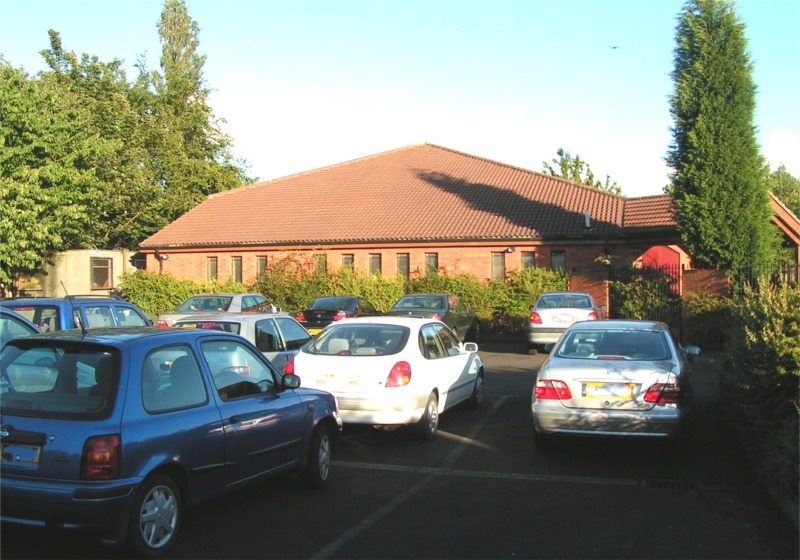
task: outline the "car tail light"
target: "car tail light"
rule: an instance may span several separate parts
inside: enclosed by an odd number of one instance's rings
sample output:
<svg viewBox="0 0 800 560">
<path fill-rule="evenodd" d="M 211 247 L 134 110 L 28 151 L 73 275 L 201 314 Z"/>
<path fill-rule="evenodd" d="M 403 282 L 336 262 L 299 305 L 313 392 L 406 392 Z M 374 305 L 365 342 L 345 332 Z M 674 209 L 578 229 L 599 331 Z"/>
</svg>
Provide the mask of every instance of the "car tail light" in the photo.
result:
<svg viewBox="0 0 800 560">
<path fill-rule="evenodd" d="M 433 316 L 434 319 L 440 321 L 442 321 L 442 317 L 437 313 L 434 313 Z"/>
<path fill-rule="evenodd" d="M 347 318 L 347 314 L 343 311 L 338 311 L 335 316 L 334 315 L 333 321 L 338 321 Z"/>
<path fill-rule="evenodd" d="M 306 320 L 303 312 L 300 312 L 295 315 L 295 319 L 298 321 L 303 322 Z"/>
<path fill-rule="evenodd" d="M 295 370 L 294 357 L 291 357 L 287 362 L 285 365 L 283 369 L 283 373 L 284 375 L 289 374 L 294 374 Z"/>
<path fill-rule="evenodd" d="M 672 383 L 656 383 L 648 388 L 644 396 L 644 401 L 648 403 L 663 404 L 676 404 L 681 402 L 683 394 L 679 385 Z"/>
<path fill-rule="evenodd" d="M 596 312 L 593 311 L 589 313 L 588 316 L 587 320 L 598 320 L 598 316 Z"/>
<path fill-rule="evenodd" d="M 81 480 L 104 480 L 116 478 L 120 475 L 121 438 L 119 434 L 111 434 L 113 435 L 95 436 L 87 439 L 84 446 L 81 463 Z"/>
<path fill-rule="evenodd" d="M 567 400 L 572 398 L 571 392 L 565 382 L 558 380 L 539 380 L 536 385 L 535 392 L 535 399 L 554 399 Z"/>
<path fill-rule="evenodd" d="M 410 382 L 411 374 L 411 368 L 409 362 L 401 361 L 395 364 L 392 368 L 386 381 L 385 387 L 401 387 L 406 385 Z"/>
<path fill-rule="evenodd" d="M 529 322 L 535 324 L 542 324 L 542 320 L 540 315 L 536 312 L 535 311 L 530 313 Z"/>
<path fill-rule="evenodd" d="M 250 370 L 249 366 L 231 366 L 224 371 L 232 372 L 242 376 L 249 377 L 250 375 Z"/>
<path fill-rule="evenodd" d="M 169 326 L 165 320 L 158 320 L 157 325 L 157 327 L 162 328 L 168 328 Z"/>
</svg>

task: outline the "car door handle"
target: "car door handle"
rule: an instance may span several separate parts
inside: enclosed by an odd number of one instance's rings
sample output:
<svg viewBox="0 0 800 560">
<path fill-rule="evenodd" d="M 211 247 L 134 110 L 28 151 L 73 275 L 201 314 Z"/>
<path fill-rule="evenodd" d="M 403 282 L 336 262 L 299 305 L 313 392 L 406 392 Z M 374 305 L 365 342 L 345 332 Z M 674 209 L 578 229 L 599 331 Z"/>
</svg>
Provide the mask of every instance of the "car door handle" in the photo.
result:
<svg viewBox="0 0 800 560">
<path fill-rule="evenodd" d="M 237 415 L 236 416 L 232 416 L 230 419 L 230 423 L 233 424 L 237 424 L 241 422 L 241 417 Z"/>
</svg>

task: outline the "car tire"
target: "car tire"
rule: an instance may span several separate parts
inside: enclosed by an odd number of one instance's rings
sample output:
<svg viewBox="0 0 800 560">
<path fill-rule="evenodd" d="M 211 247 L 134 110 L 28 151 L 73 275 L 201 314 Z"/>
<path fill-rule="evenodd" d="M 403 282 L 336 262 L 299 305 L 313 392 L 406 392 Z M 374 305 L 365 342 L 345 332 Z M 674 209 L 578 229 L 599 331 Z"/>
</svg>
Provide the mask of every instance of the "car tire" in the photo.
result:
<svg viewBox="0 0 800 560">
<path fill-rule="evenodd" d="M 329 429 L 323 425 L 319 425 L 313 432 L 309 441 L 306 464 L 303 474 L 306 483 L 313 488 L 323 488 L 326 484 L 330 476 L 332 459 L 332 453 L 333 445 Z"/>
<path fill-rule="evenodd" d="M 426 404 L 425 411 L 415 427 L 417 438 L 422 441 L 431 441 L 435 439 L 438 428 L 438 400 L 435 393 L 431 393 Z"/>
<path fill-rule="evenodd" d="M 468 403 L 469 408 L 474 409 L 479 409 L 482 405 L 484 398 L 484 375 L 482 370 L 478 372 L 473 390 Z"/>
<path fill-rule="evenodd" d="M 146 478 L 137 491 L 133 502 L 129 524 L 128 545 L 139 558 L 155 558 L 165 555 L 174 545 L 182 518 L 182 499 L 176 483 L 169 476 L 156 474 Z"/>
</svg>

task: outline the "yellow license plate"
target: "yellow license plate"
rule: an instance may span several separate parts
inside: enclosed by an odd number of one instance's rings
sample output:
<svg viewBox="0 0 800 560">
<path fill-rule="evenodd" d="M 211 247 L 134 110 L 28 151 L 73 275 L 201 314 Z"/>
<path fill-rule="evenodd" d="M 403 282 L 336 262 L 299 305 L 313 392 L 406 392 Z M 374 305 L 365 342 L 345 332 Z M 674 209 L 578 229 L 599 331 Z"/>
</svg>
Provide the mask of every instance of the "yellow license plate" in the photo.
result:
<svg viewBox="0 0 800 560">
<path fill-rule="evenodd" d="M 311 329 L 307 329 L 310 335 L 315 336 L 319 334 L 322 330 L 323 329 L 317 328 L 309 328 Z"/>
<path fill-rule="evenodd" d="M 2 462 L 10 462 L 32 464 L 38 464 L 40 456 L 41 448 L 40 446 L 17 444 L 10 444 L 2 444 Z"/>
<path fill-rule="evenodd" d="M 632 400 L 634 396 L 635 385 L 631 383 L 615 383 L 590 382 L 582 384 L 582 396 L 590 398 L 611 398 L 621 400 Z"/>
</svg>

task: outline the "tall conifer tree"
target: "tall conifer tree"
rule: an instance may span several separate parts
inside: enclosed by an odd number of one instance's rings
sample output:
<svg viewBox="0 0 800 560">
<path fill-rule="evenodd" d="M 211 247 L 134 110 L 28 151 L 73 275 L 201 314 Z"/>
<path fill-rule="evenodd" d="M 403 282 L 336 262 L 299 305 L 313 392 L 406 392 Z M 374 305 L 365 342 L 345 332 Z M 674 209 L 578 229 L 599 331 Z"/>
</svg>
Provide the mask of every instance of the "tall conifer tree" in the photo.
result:
<svg viewBox="0 0 800 560">
<path fill-rule="evenodd" d="M 770 223 L 771 215 L 765 168 L 756 139 L 753 121 L 756 92 L 743 24 L 739 21 L 732 4 L 727 0 L 690 0 L 684 5 L 676 31 L 676 48 L 674 54 L 674 92 L 671 98 L 671 113 L 674 118 L 673 139 L 666 160 L 673 169 L 671 191 L 674 196 L 679 230 L 686 248 L 696 265 L 721 266 L 736 277 L 744 267 L 761 269 L 772 264 L 777 252 L 777 235 Z"/>
</svg>

